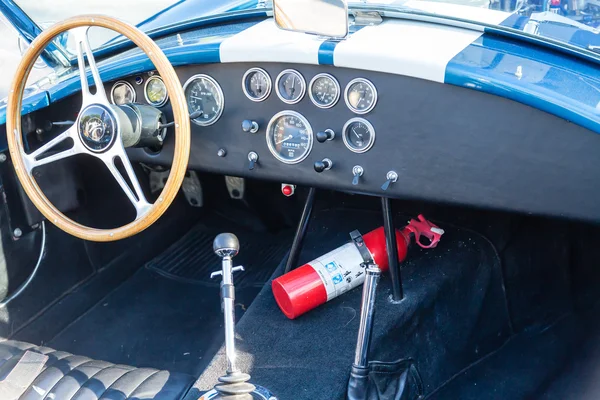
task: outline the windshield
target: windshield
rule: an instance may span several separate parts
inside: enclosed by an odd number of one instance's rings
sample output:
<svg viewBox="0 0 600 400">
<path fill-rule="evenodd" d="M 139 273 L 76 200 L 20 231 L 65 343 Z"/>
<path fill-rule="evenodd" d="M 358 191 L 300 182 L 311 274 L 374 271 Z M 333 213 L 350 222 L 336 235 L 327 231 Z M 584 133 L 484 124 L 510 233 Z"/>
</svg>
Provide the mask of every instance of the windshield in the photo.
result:
<svg viewBox="0 0 600 400">
<path fill-rule="evenodd" d="M 515 29 L 538 36 L 551 39 L 600 53 L 600 0 L 377 0 L 365 0 L 358 2 L 349 2 L 351 10 L 353 5 L 372 8 L 408 10 L 458 18 Z M 271 1 L 261 0 L 67 0 L 19 0 L 17 4 L 42 28 L 68 17 L 82 14 L 99 13 L 114 16 L 136 25 L 141 29 L 147 32 L 169 25 L 225 12 L 271 7 Z M 95 27 L 96 31 L 90 34 L 92 48 L 98 48 L 115 38 L 114 32 Z"/>
<path fill-rule="evenodd" d="M 16 2 L 26 14 L 42 29 L 67 18 L 84 14 L 104 14 L 119 18 L 134 25 L 138 25 L 147 19 L 176 3 L 181 2 L 180 0 L 57 0 L 21 0 Z M 96 28 L 90 36 L 90 44 L 94 49 L 116 37 L 115 32 L 105 29 Z"/>
</svg>

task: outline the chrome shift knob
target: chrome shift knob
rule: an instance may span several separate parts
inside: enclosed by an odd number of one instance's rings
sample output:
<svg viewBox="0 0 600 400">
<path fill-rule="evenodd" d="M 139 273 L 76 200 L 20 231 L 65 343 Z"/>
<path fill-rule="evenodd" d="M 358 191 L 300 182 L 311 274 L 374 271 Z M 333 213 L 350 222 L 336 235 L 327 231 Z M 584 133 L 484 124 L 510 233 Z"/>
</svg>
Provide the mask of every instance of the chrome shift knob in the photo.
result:
<svg viewBox="0 0 600 400">
<path fill-rule="evenodd" d="M 239 251 L 239 240 L 234 234 L 230 233 L 223 233 L 216 236 L 213 243 L 213 249 L 217 256 L 222 258 L 229 257 L 233 257 L 237 255 Z"/>
</svg>

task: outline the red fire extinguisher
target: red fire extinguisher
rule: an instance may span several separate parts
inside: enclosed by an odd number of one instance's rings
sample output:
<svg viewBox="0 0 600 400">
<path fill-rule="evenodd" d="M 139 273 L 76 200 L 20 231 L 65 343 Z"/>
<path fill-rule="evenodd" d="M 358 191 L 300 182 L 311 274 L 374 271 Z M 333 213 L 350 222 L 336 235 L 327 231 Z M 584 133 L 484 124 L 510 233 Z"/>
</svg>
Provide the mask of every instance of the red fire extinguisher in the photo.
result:
<svg viewBox="0 0 600 400">
<path fill-rule="evenodd" d="M 365 246 L 373 262 L 384 272 L 389 268 L 386 247 L 384 228 L 380 227 L 360 237 L 358 245 L 354 237 L 352 241 L 274 280 L 272 284 L 272 288 L 275 299 L 281 310 L 288 318 L 293 319 L 358 286 L 364 282 L 364 270 L 363 265 L 365 257 L 361 252 L 361 247 Z M 431 248 L 436 247 L 444 231 L 427 220 L 423 215 L 419 215 L 417 220 L 411 219 L 408 224 L 401 230 L 396 230 L 396 239 L 399 261 L 403 261 L 406 257 L 412 234 L 416 243 L 423 248 Z M 422 242 L 422 237 L 428 238 L 428 243 Z"/>
</svg>

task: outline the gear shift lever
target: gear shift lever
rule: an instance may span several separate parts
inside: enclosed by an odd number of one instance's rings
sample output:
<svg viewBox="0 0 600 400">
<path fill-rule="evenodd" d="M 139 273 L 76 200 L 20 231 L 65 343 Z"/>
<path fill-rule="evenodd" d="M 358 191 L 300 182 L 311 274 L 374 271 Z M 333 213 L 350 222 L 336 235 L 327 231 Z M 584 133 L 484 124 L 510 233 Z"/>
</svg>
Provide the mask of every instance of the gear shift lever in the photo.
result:
<svg viewBox="0 0 600 400">
<path fill-rule="evenodd" d="M 227 374 L 219 378 L 219 382 L 215 385 L 214 389 L 204 394 L 199 400 L 251 400 L 255 399 L 266 400 L 277 400 L 269 391 L 259 386 L 249 383 L 250 375 L 240 371 L 236 364 L 235 335 L 235 288 L 233 282 L 233 272 L 244 271 L 242 266 L 233 267 L 232 259 L 239 253 L 239 240 L 233 233 L 223 233 L 214 238 L 213 249 L 217 256 L 222 257 L 222 270 L 211 273 L 211 278 L 222 275 L 221 290 L 221 295 L 224 317 L 225 339 L 225 350 L 227 361 Z"/>
</svg>

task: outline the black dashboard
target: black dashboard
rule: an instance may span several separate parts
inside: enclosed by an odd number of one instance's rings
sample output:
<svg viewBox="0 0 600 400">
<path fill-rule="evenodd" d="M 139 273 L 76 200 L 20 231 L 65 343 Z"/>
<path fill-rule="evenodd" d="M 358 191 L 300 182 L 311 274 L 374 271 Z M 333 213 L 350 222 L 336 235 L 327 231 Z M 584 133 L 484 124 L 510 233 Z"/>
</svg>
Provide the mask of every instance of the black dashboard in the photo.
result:
<svg viewBox="0 0 600 400">
<path fill-rule="evenodd" d="M 222 108 L 215 107 L 198 119 L 209 123 L 192 124 L 192 146 L 189 164 L 191 169 L 221 174 L 398 198 L 414 198 L 584 219 L 600 219 L 600 208 L 597 204 L 598 189 L 595 183 L 600 137 L 592 132 L 544 112 L 503 98 L 466 89 L 398 75 L 323 66 L 270 63 L 233 63 L 226 64 L 190 65 L 176 69 L 183 85 L 193 77 L 202 78 L 197 87 L 186 90 L 186 94 L 202 92 L 213 79 L 222 92 Z M 137 148 L 127 149 L 131 159 L 140 162 L 170 165 L 174 138 L 168 135 L 160 152 Z M 133 89 L 139 102 L 149 101 L 144 95 L 149 74 L 142 74 L 124 79 Z M 327 95 L 311 96 L 311 81 L 328 73 L 339 85 L 337 100 L 330 79 L 319 83 L 329 91 Z M 257 88 L 244 86 L 244 77 L 258 70 L 266 72 L 272 84 L 268 93 L 260 76 L 253 81 Z M 161 108 L 170 119 L 170 104 L 167 100 Z M 299 86 L 298 76 L 283 73 L 296 70 L 304 84 Z M 362 83 L 352 98 L 353 84 Z M 191 114 L 195 106 L 193 100 L 189 105 Z M 108 92 L 114 85 L 106 84 Z M 265 97 L 256 101 L 252 96 Z"/>
</svg>

